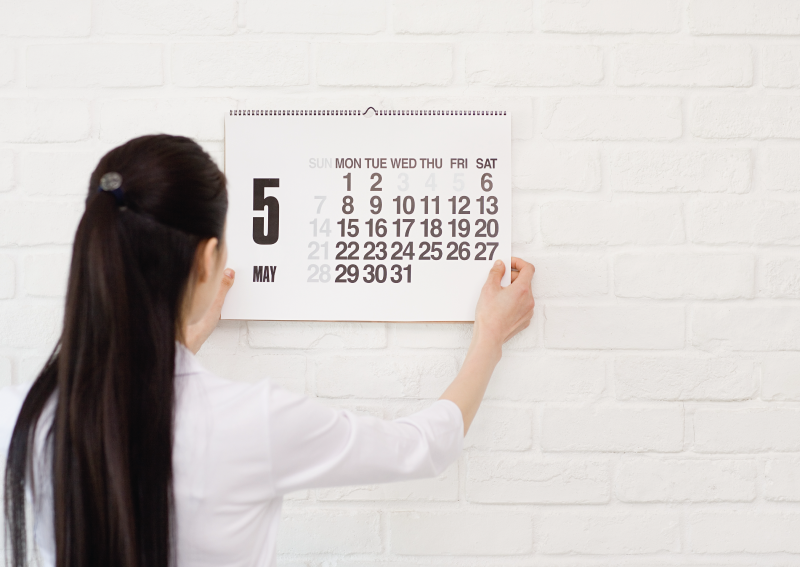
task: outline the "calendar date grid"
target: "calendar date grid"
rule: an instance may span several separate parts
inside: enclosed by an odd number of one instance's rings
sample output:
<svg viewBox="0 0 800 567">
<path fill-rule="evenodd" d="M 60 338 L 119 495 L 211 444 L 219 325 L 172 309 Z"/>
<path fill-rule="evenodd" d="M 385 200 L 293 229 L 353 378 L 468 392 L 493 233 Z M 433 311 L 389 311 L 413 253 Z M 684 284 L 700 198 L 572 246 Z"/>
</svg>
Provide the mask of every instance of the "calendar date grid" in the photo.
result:
<svg viewBox="0 0 800 567">
<path fill-rule="evenodd" d="M 309 223 L 312 239 L 308 243 L 308 272 L 307 283 L 411 283 L 413 262 L 492 261 L 499 244 L 500 224 L 496 216 L 500 210 L 499 198 L 491 193 L 494 183 L 491 172 L 481 172 L 479 182 L 482 195 L 477 198 L 458 193 L 467 189 L 463 171 L 452 174 L 452 195 L 436 194 L 437 185 L 436 172 L 431 172 L 424 186 L 430 193 L 423 196 L 402 193 L 410 189 L 408 173 L 397 173 L 397 190 L 401 193 L 393 197 L 384 193 L 384 174 L 376 171 L 370 175 L 368 186 L 355 188 L 351 172 L 343 175 L 344 195 L 314 195 L 315 215 Z M 336 217 L 326 216 L 332 209 Z M 334 260 L 331 266 L 326 260 Z"/>
</svg>

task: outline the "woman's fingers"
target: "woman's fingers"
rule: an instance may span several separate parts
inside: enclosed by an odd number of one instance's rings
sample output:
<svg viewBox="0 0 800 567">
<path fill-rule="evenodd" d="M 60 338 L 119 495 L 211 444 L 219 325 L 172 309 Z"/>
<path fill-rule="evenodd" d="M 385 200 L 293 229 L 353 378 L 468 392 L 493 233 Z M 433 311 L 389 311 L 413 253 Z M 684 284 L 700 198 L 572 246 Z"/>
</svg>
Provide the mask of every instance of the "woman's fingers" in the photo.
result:
<svg viewBox="0 0 800 567">
<path fill-rule="evenodd" d="M 505 265 L 501 260 L 497 260 L 489 272 L 486 283 L 485 285 L 496 288 L 500 289 L 500 282 L 505 271 Z"/>
<path fill-rule="evenodd" d="M 512 257 L 511 262 L 512 266 L 512 270 L 517 270 L 518 274 L 512 281 L 516 280 L 519 276 L 524 278 L 523 283 L 529 286 L 535 271 L 535 267 L 531 264 L 519 258 Z M 512 276 L 513 278 L 513 271 Z"/>
<path fill-rule="evenodd" d="M 516 257 L 511 257 L 511 269 L 512 269 L 510 278 L 512 284 L 518 278 L 520 274 L 526 267 L 531 270 L 530 277 L 532 278 L 535 267 L 531 264 L 521 259 Z M 526 271 L 526 277 L 528 275 Z"/>
<path fill-rule="evenodd" d="M 235 270 L 228 268 L 224 270 L 221 284 L 217 294 L 209 309 L 209 311 L 214 319 L 219 319 L 226 295 L 233 285 L 235 278 Z"/>
</svg>

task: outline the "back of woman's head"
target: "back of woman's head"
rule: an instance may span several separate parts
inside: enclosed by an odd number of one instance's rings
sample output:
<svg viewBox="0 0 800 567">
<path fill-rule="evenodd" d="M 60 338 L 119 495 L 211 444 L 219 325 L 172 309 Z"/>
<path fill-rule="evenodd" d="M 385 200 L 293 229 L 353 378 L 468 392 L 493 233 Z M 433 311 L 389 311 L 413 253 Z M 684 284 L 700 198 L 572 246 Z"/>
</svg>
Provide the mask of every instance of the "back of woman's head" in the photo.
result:
<svg viewBox="0 0 800 567">
<path fill-rule="evenodd" d="M 27 395 L 14 430 L 7 463 L 5 511 L 14 567 L 22 567 L 25 561 L 24 485 L 31 460 L 36 425 L 48 401 L 55 397 L 55 412 L 46 450 L 51 451 L 56 561 L 58 567 L 120 566 L 129 567 L 167 566 L 172 561 L 172 433 L 173 429 L 175 342 L 181 339 L 183 313 L 199 243 L 213 237 L 222 242 L 227 204 L 224 176 L 206 153 L 191 139 L 165 135 L 136 138 L 106 153 L 91 176 L 85 210 L 75 237 L 68 286 L 63 331 L 58 346 Z M 118 191 L 99 190 L 102 178 L 110 172 L 122 178 Z"/>
</svg>

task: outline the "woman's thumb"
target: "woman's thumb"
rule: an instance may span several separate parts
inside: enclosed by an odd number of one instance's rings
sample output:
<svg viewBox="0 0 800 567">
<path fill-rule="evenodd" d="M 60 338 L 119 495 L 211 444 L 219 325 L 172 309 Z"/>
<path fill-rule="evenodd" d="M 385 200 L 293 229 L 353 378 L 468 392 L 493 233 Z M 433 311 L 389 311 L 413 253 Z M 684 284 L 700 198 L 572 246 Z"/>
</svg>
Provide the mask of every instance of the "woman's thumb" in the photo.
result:
<svg viewBox="0 0 800 567">
<path fill-rule="evenodd" d="M 501 260 L 497 260 L 489 272 L 487 279 L 486 285 L 496 287 L 500 287 L 500 283 L 505 271 L 505 265 Z"/>
</svg>

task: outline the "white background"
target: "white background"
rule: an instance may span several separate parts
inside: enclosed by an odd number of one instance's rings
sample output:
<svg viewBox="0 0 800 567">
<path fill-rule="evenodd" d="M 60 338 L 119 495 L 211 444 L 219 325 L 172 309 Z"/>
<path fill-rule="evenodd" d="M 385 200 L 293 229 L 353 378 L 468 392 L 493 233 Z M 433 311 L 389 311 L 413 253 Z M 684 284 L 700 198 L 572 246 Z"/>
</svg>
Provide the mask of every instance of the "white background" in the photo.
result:
<svg viewBox="0 0 800 567">
<path fill-rule="evenodd" d="M 438 480 L 403 485 L 300 493 L 289 502 L 281 532 L 282 566 L 473 566 L 800 566 L 800 200 L 800 0 L 374 0 L 265 2 L 261 0 L 4 0 L 0 13 L 0 384 L 29 380 L 40 367 L 59 330 L 68 253 L 90 171 L 102 153 L 135 135 L 163 131 L 195 137 L 221 161 L 224 111 L 233 108 L 501 108 L 512 112 L 515 253 L 535 262 L 537 307 L 532 327 L 510 343 L 467 441 L 465 456 Z M 428 404 L 454 375 L 470 338 L 468 325 L 300 324 L 224 322 L 201 353 L 204 364 L 225 376 L 246 381 L 268 376 L 293 389 L 357 411 L 393 418 Z"/>
</svg>

